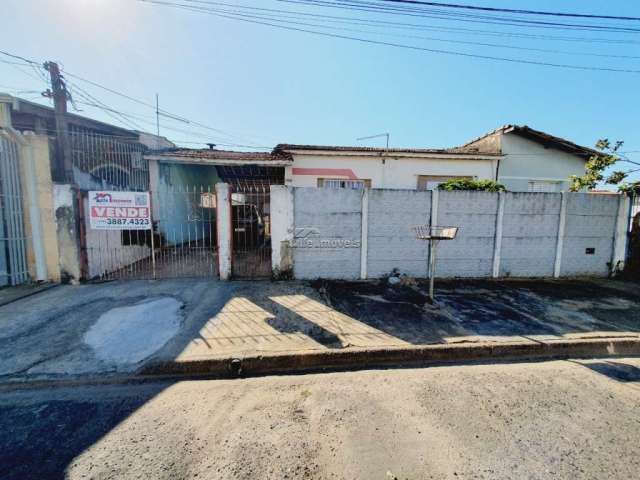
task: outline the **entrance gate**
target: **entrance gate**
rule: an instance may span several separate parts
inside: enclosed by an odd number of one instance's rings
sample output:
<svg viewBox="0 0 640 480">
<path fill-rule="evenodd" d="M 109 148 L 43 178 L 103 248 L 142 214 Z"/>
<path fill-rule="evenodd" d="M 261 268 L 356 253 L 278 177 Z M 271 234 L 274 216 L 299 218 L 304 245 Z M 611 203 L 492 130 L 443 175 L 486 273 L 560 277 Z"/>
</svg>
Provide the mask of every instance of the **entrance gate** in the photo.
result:
<svg viewBox="0 0 640 480">
<path fill-rule="evenodd" d="M 28 281 L 26 253 L 26 246 L 27 240 L 24 225 L 24 217 L 22 205 L 23 200 L 20 181 L 19 166 L 18 145 L 10 138 L 0 132 L 0 287 L 10 285 L 17 285 Z"/>
<path fill-rule="evenodd" d="M 231 202 L 232 238 L 232 275 L 237 278 L 269 278 L 271 274 L 271 233 L 270 188 L 268 184 L 259 184 L 255 185 L 238 185 L 232 188 Z"/>
<path fill-rule="evenodd" d="M 93 230 L 89 227 L 88 202 L 88 191 L 81 192 L 81 205 L 83 205 L 81 241 L 82 247 L 84 278 L 102 280 L 129 278 L 136 279 L 191 277 L 218 277 L 218 272 L 215 188 L 211 186 L 186 186 L 178 188 L 169 187 L 151 191 L 152 217 L 153 230 Z"/>
</svg>

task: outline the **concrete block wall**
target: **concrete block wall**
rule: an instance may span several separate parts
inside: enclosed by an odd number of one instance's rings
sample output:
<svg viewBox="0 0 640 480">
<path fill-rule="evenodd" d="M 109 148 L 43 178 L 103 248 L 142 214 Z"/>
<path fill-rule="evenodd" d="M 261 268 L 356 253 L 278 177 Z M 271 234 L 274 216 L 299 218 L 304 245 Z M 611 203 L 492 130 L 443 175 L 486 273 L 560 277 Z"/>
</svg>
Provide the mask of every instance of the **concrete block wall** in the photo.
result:
<svg viewBox="0 0 640 480">
<path fill-rule="evenodd" d="M 323 278 L 360 279 L 362 208 L 363 191 L 343 189 L 331 190 L 312 188 L 295 188 L 294 193 L 293 272 L 295 277 L 300 279 Z"/>
<path fill-rule="evenodd" d="M 567 201 L 565 230 L 562 255 L 561 270 L 561 276 L 583 275 L 605 276 L 610 270 L 614 247 L 613 234 L 616 228 L 616 222 L 619 198 L 607 195 L 597 195 L 582 193 L 568 195 Z M 588 248 L 595 249 L 593 254 L 585 253 Z"/>
<path fill-rule="evenodd" d="M 436 193 L 438 206 L 432 224 L 443 226 L 458 226 L 459 230 L 456 239 L 452 241 L 440 241 L 437 247 L 436 264 L 437 276 L 444 277 L 488 277 L 492 275 L 492 269 L 494 253 L 497 210 L 498 204 L 498 195 L 484 192 L 457 191 L 453 192 L 441 191 Z"/>
<path fill-rule="evenodd" d="M 397 190 L 359 190 L 280 187 L 272 190 L 272 204 L 284 204 L 271 215 L 275 242 L 279 246 L 274 252 L 272 264 L 276 272 L 282 264 L 292 269 L 294 278 L 307 279 L 318 278 L 341 279 L 378 278 L 386 276 L 394 269 L 415 277 L 427 277 L 428 242 L 416 240 L 413 226 L 420 225 L 459 226 L 456 240 L 438 242 L 436 277 L 513 277 L 605 276 L 624 262 L 629 204 L 626 196 L 556 193 L 506 193 Z"/>
<path fill-rule="evenodd" d="M 555 263 L 561 204 L 561 196 L 553 193 L 505 193 L 504 210 L 502 221 L 502 238 L 500 254 L 500 276 L 549 277 L 553 276 Z"/>
<path fill-rule="evenodd" d="M 417 277 L 423 277 L 427 276 L 428 242 L 417 240 L 412 227 L 418 225 L 429 225 L 431 210 L 431 192 L 426 192 L 406 190 L 370 190 L 368 201 L 367 277 L 372 278 L 382 277 L 388 274 L 395 268 L 406 274 Z"/>
</svg>

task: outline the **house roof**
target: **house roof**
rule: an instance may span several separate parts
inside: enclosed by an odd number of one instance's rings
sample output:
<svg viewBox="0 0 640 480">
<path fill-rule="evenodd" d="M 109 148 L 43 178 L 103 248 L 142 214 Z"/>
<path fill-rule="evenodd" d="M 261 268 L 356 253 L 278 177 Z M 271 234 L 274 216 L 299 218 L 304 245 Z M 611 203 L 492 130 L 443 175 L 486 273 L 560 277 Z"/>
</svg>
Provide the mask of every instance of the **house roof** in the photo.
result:
<svg viewBox="0 0 640 480">
<path fill-rule="evenodd" d="M 12 103 L 12 117 L 15 116 L 18 118 L 12 118 L 14 125 L 19 129 L 23 127 L 22 122 L 27 119 L 19 117 L 31 116 L 43 118 L 49 121 L 53 121 L 55 114 L 55 110 L 51 107 L 19 98 L 6 95 L 7 99 L 10 99 Z M 92 129 L 108 135 L 115 135 L 137 139 L 139 135 L 139 132 L 112 125 L 101 121 L 70 112 L 66 112 L 66 116 L 67 122 L 75 124 L 82 127 Z"/>
<path fill-rule="evenodd" d="M 481 152 L 479 149 L 472 146 L 466 147 L 459 147 L 443 149 L 407 148 L 383 148 L 375 147 L 353 146 L 317 145 L 293 144 L 278 144 L 273 151 L 275 153 L 283 152 L 285 153 L 298 150 L 309 151 L 325 151 L 348 152 L 378 153 L 381 154 L 389 153 L 408 154 L 431 154 L 448 155 L 446 154 L 457 155 L 463 154 L 472 155 L 476 154 L 485 155 L 500 155 L 500 152 Z"/>
<path fill-rule="evenodd" d="M 283 166 L 290 165 L 293 161 L 291 155 L 284 152 L 245 152 L 210 149 L 179 149 L 168 149 L 152 151 L 145 155 L 146 158 L 160 160 L 170 160 L 187 163 L 204 163 L 226 165 L 250 165 L 248 164 L 262 165 Z"/>
<path fill-rule="evenodd" d="M 532 128 L 526 125 L 522 126 L 513 124 L 507 124 L 483 135 L 463 145 L 462 148 L 466 148 L 472 146 L 477 142 L 492 135 L 512 133 L 536 142 L 550 148 L 554 148 L 583 157 L 587 159 L 593 155 L 601 153 L 596 150 L 576 144 L 570 141 Z"/>
</svg>

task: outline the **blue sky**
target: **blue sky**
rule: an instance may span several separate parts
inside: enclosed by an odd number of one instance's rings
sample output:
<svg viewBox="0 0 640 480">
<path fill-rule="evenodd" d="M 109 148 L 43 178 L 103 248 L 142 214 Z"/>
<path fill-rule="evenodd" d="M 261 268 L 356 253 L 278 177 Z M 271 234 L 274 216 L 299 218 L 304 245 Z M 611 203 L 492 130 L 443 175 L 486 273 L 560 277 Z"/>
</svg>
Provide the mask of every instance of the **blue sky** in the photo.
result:
<svg viewBox="0 0 640 480">
<path fill-rule="evenodd" d="M 384 139 L 356 142 L 357 137 L 390 131 L 392 147 L 444 147 L 458 145 L 506 123 L 523 124 L 591 146 L 598 138 L 623 139 L 630 158 L 639 159 L 640 74 L 574 70 L 500 62 L 393 48 L 276 29 L 132 0 L 3 0 L 4 23 L 0 37 L 1 49 L 39 61 L 58 60 L 67 71 L 153 104 L 159 92 L 161 108 L 231 134 L 227 135 L 163 119 L 160 132 L 177 141 L 235 143 L 271 147 L 278 142 L 297 143 L 383 145 Z M 453 32 L 427 32 L 420 35 L 444 39 L 496 43 L 568 51 L 571 55 L 533 52 L 405 38 L 348 33 L 369 38 L 468 53 L 564 63 L 640 70 L 640 59 L 612 59 L 584 54 L 640 55 L 640 43 L 631 45 L 487 37 Z M 467 0 L 458 3 L 550 10 L 640 16 L 640 2 L 621 0 L 605 2 L 590 0 L 541 1 Z M 640 34 L 555 31 L 417 19 L 425 25 L 640 41 Z M 30 68 L 0 64 L 0 91 L 40 91 L 46 86 Z M 153 110 L 81 82 L 75 83 L 114 109 L 141 116 L 139 124 L 154 132 Z M 354 17 L 359 14 L 267 1 L 225 0 L 230 3 Z M 102 111 L 82 104 L 82 114 L 116 123 Z M 395 16 L 389 20 L 409 22 L 416 20 Z M 24 98 L 38 98 L 36 93 L 21 93 Z M 640 28 L 640 22 L 627 22 L 628 26 Z M 169 131 L 164 126 L 185 131 Z"/>
</svg>

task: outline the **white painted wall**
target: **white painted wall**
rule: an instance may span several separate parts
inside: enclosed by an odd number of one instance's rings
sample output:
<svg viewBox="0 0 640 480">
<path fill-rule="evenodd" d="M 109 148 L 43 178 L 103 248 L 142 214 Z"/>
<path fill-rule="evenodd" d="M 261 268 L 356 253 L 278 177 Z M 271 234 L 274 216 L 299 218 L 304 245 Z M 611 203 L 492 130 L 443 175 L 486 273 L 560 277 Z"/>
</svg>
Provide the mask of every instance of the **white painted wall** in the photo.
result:
<svg viewBox="0 0 640 480">
<path fill-rule="evenodd" d="M 583 175 L 585 170 L 585 160 L 577 156 L 556 149 L 546 148 L 540 144 L 519 136 L 513 133 L 501 134 L 501 146 L 504 157 L 500 160 L 499 175 L 499 182 L 504 184 L 508 191 L 521 192 L 528 191 L 529 181 L 547 181 L 558 182 L 555 192 L 567 191 L 569 186 L 568 178 L 572 175 Z"/>
<path fill-rule="evenodd" d="M 614 268 L 620 269 L 624 260 L 628 203 L 622 196 L 575 193 L 510 193 L 386 190 L 375 189 L 363 191 L 310 188 L 286 188 L 280 187 L 277 192 L 272 190 L 272 202 L 280 202 L 283 207 L 273 211 L 272 219 L 273 225 L 293 225 L 294 236 L 286 262 L 292 260 L 294 277 L 302 279 L 321 278 L 346 279 L 385 277 L 394 269 L 413 276 L 425 277 L 428 257 L 427 243 L 415 240 L 414 225 L 459 226 L 457 239 L 450 241 L 441 241 L 438 248 L 436 273 L 440 277 L 540 277 L 584 275 L 605 277 Z M 283 256 L 273 255 L 274 271 L 278 271 Z"/>
<path fill-rule="evenodd" d="M 391 153 L 387 156 L 375 155 L 359 155 L 347 152 L 332 152 L 328 154 L 293 154 L 293 166 L 285 168 L 285 182 L 287 186 L 306 187 L 318 187 L 318 178 L 347 178 L 344 174 L 330 173 L 325 173 L 310 175 L 294 175 L 294 169 L 300 168 L 311 169 L 344 169 L 351 170 L 357 178 L 371 180 L 371 188 L 416 189 L 419 175 L 449 176 L 469 176 L 479 179 L 495 179 L 495 172 L 496 160 L 491 158 L 479 159 L 444 156 L 437 157 L 415 156 L 406 156 Z"/>
</svg>

